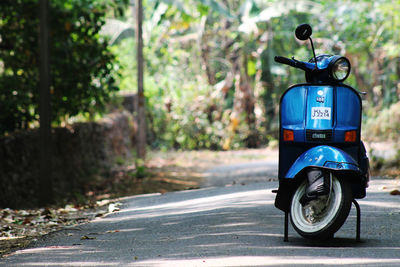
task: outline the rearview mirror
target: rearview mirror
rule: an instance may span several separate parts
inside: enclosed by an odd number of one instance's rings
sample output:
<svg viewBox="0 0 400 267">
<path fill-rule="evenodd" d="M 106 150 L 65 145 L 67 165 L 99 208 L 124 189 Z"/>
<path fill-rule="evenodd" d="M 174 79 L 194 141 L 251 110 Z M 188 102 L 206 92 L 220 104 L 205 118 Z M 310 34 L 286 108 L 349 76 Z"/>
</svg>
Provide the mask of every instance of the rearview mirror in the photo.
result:
<svg viewBox="0 0 400 267">
<path fill-rule="evenodd" d="M 309 39 L 312 33 L 312 29 L 310 25 L 308 24 L 301 24 L 296 28 L 295 33 L 296 38 L 303 41 Z"/>
</svg>

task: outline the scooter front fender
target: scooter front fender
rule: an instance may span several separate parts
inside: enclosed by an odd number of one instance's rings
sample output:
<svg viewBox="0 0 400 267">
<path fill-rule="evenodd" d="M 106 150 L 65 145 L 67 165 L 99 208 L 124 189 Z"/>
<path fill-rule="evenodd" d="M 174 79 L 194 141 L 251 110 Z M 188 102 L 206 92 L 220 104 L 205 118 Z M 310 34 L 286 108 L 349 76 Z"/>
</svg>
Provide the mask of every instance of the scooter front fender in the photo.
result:
<svg viewBox="0 0 400 267">
<path fill-rule="evenodd" d="M 344 151 L 338 148 L 330 146 L 324 145 L 320 145 L 312 148 L 303 153 L 293 164 L 286 174 L 284 178 L 289 179 L 293 179 L 304 170 L 309 167 L 317 167 L 326 169 L 330 169 L 336 171 L 349 171 L 357 173 L 362 173 L 356 161 L 348 154 Z"/>
<path fill-rule="evenodd" d="M 356 161 L 348 154 L 339 148 L 323 145 L 311 148 L 299 156 L 286 174 L 279 182 L 279 187 L 275 201 L 275 206 L 283 211 L 288 212 L 290 208 L 290 203 L 294 192 L 301 181 L 303 181 L 303 176 L 305 176 L 308 169 L 314 167 L 332 170 L 333 172 L 345 174 L 349 179 L 362 178 L 362 173 Z M 352 187 L 354 196 L 358 198 L 363 198 L 365 195 L 365 186 L 358 186 Z"/>
</svg>

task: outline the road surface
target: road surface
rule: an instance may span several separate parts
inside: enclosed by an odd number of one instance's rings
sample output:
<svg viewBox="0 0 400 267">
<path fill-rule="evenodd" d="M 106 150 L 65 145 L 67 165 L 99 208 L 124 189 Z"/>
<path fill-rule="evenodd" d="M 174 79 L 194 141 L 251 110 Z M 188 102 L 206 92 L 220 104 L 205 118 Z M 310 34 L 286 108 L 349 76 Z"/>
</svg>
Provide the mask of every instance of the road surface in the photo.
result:
<svg viewBox="0 0 400 267">
<path fill-rule="evenodd" d="M 400 266 L 400 196 L 389 195 L 390 190 L 399 186 L 398 181 L 375 178 L 371 183 L 366 199 L 359 201 L 362 213 L 361 237 L 362 243 L 355 242 L 355 209 L 353 208 L 344 226 L 338 231 L 333 240 L 324 242 L 309 241 L 302 238 L 289 226 L 289 242 L 283 242 L 283 213 L 273 206 L 275 196 L 270 190 L 277 188 L 276 173 L 276 163 L 271 161 L 220 167 L 210 170 L 207 174 L 208 179 L 202 189 L 162 194 L 141 195 L 124 199 L 120 211 L 89 223 L 50 234 L 24 250 L 19 251 L 8 257 L 0 260 L 0 266 L 321 266 Z"/>
</svg>

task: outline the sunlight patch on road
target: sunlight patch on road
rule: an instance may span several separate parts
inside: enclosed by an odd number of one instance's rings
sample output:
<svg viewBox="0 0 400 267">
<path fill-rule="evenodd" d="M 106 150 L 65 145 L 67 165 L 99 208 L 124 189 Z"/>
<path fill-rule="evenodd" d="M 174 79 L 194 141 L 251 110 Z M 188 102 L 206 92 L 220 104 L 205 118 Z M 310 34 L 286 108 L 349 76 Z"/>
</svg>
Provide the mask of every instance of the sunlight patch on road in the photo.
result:
<svg viewBox="0 0 400 267">
<path fill-rule="evenodd" d="M 83 266 L 81 267 L 88 266 L 120 266 L 120 264 L 119 263 L 107 262 L 90 262 L 84 261 L 86 262 L 81 261 L 83 262 L 63 262 L 65 263 L 57 262 L 29 262 L 24 264 L 18 265 L 21 266 L 49 266 L 47 267 L 54 266 Z"/>
<path fill-rule="evenodd" d="M 45 253 L 51 251 L 66 251 L 70 250 L 71 251 L 75 251 L 78 249 L 77 246 L 49 246 L 47 247 L 43 247 L 26 249 L 18 251 L 14 254 L 28 254 L 41 253 Z"/>
<path fill-rule="evenodd" d="M 224 266 L 281 266 L 288 265 L 286 266 L 301 265 L 333 265 L 337 266 L 344 265 L 368 265 L 368 264 L 381 266 L 384 264 L 400 264 L 400 259 L 386 259 L 364 258 L 339 258 L 317 257 L 292 257 L 256 256 L 245 256 L 241 257 L 224 257 L 216 258 L 194 259 L 178 260 L 168 259 L 156 260 L 142 261 L 128 265 L 131 266 L 150 266 L 148 267 L 157 266 L 183 266 L 187 267 L 194 266 L 215 266 L 213 267 Z"/>
<path fill-rule="evenodd" d="M 244 223 L 231 223 L 216 225 L 210 227 L 213 228 L 225 228 L 233 227 L 250 226 L 258 225 L 255 223 L 251 223 L 248 222 Z"/>
<path fill-rule="evenodd" d="M 73 245 L 75 246 L 51 246 L 34 248 L 26 249 L 15 252 L 15 255 L 21 255 L 28 256 L 28 260 L 23 263 L 19 263 L 18 267 L 19 266 L 116 266 L 121 264 L 117 262 L 84 261 L 76 260 L 78 261 L 60 262 L 60 257 L 69 258 L 73 255 L 80 255 L 80 256 L 84 253 L 92 254 L 95 249 L 86 247 L 79 246 Z M 48 259 L 41 262 L 40 261 L 30 262 L 29 257 L 35 258 L 37 254 L 38 255 L 45 255 L 43 254 L 51 255 L 50 257 L 58 260 L 53 262 L 53 261 Z M 97 251 L 99 253 L 103 253 L 105 252 Z"/>
<path fill-rule="evenodd" d="M 210 196 L 191 199 L 150 206 L 124 209 L 122 212 L 117 212 L 123 216 L 119 217 L 103 218 L 101 222 L 116 221 L 120 221 L 144 218 L 151 218 L 163 216 L 183 215 L 186 214 L 203 212 L 227 208 L 242 208 L 266 205 L 272 205 L 274 202 L 272 193 L 267 189 L 263 189 L 259 190 L 245 191 L 214 196 Z"/>
<path fill-rule="evenodd" d="M 362 207 L 363 205 L 377 207 L 388 208 L 399 209 L 399 202 L 395 202 L 371 201 L 363 200 L 358 202 Z"/>
</svg>

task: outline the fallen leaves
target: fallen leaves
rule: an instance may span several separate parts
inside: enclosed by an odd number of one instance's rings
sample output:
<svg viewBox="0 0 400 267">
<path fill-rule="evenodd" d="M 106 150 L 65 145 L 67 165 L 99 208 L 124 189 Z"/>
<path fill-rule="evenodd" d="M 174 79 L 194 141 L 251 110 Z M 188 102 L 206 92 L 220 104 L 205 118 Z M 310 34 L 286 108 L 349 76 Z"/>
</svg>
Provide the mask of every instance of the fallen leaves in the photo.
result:
<svg viewBox="0 0 400 267">
<path fill-rule="evenodd" d="M 86 235 L 83 236 L 79 239 L 84 240 L 93 240 L 97 238 L 95 237 L 90 237 Z"/>
<path fill-rule="evenodd" d="M 396 189 L 394 191 L 393 189 L 390 193 L 390 195 L 400 195 L 400 191 Z"/>
<path fill-rule="evenodd" d="M 57 216 L 57 211 L 48 209 L 28 210 L 20 210 L 2 209 L 0 212 L 0 219 L 1 229 L 0 238 L 4 239 L 9 238 L 18 238 L 26 236 L 35 236 L 47 232 L 42 230 L 43 226 L 50 227 L 56 226 L 60 223 L 65 223 L 65 218 L 61 216 Z"/>
<path fill-rule="evenodd" d="M 106 231 L 106 233 L 118 233 L 121 231 L 119 230 L 108 230 L 110 231 Z"/>
<path fill-rule="evenodd" d="M 121 205 L 121 203 L 113 203 L 109 204 L 108 208 L 108 212 L 111 213 L 117 211 L 121 210 L 119 209 L 121 208 L 117 207 Z"/>
<path fill-rule="evenodd" d="M 389 194 L 395 196 L 400 195 L 400 190 L 396 188 L 394 190 L 392 186 L 391 187 L 391 188 L 386 186 L 382 186 L 378 188 L 380 189 L 378 190 L 385 191 L 389 192 Z M 396 187 L 398 187 L 397 185 Z"/>
<path fill-rule="evenodd" d="M 61 229 L 67 226 L 77 225 L 108 214 L 114 212 L 119 211 L 121 203 L 106 198 L 106 200 L 97 201 L 96 205 L 86 206 L 73 205 L 69 204 L 61 208 L 47 208 L 26 210 L 0 209 L 0 255 L 6 254 L 16 248 L 22 248 L 26 246 L 32 241 L 41 236 Z M 95 237 L 83 236 L 80 240 L 88 240 L 95 239 Z"/>
</svg>

